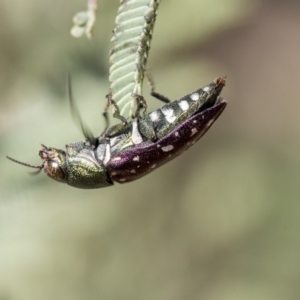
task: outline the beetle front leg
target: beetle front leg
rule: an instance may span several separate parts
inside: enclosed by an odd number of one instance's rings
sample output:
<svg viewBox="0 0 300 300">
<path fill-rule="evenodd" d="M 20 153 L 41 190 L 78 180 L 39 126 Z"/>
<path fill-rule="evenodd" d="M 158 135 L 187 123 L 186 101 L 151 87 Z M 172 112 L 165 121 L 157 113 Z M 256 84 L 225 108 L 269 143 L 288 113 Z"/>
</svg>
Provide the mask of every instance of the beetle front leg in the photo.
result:
<svg viewBox="0 0 300 300">
<path fill-rule="evenodd" d="M 100 137 L 107 137 L 112 136 L 116 134 L 121 130 L 124 129 L 125 126 L 128 125 L 126 118 L 121 115 L 120 114 L 119 108 L 115 101 L 112 98 L 111 92 L 110 94 L 106 95 L 107 100 L 107 104 L 104 110 L 103 115 L 106 121 L 106 127 L 104 131 L 100 134 Z M 112 105 L 114 109 L 113 116 L 114 117 L 120 120 L 121 120 L 122 123 L 119 123 L 110 127 L 109 128 L 108 110 L 110 106 L 111 105 Z"/>
<path fill-rule="evenodd" d="M 104 114 L 107 114 L 108 109 L 110 105 L 112 105 L 114 109 L 113 116 L 114 117 L 120 120 L 124 123 L 127 124 L 127 122 L 126 118 L 121 115 L 120 112 L 119 108 L 115 101 L 112 99 L 112 95 L 110 92 L 107 96 L 106 94 L 107 102 L 107 106 L 106 106 Z"/>
</svg>

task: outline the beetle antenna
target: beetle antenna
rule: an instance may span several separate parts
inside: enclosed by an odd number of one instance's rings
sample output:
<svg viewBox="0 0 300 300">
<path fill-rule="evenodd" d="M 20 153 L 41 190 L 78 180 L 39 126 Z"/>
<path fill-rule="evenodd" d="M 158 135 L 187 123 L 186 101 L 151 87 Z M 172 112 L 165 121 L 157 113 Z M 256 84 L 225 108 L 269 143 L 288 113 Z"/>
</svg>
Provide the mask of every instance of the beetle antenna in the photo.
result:
<svg viewBox="0 0 300 300">
<path fill-rule="evenodd" d="M 73 98 L 72 87 L 71 78 L 71 74 L 72 73 L 68 72 L 67 81 L 68 90 L 68 94 L 69 102 L 73 119 L 76 124 L 80 127 L 83 134 L 87 141 L 88 140 L 92 145 L 96 145 L 96 139 L 93 134 L 91 130 L 88 127 L 83 121 L 79 112 L 79 110 Z"/>
<path fill-rule="evenodd" d="M 44 165 L 38 166 L 33 165 L 19 161 L 8 156 L 6 156 L 6 158 L 18 164 L 28 167 L 38 169 L 36 172 L 29 173 L 32 175 L 36 175 L 39 174 L 44 167 Z"/>
</svg>

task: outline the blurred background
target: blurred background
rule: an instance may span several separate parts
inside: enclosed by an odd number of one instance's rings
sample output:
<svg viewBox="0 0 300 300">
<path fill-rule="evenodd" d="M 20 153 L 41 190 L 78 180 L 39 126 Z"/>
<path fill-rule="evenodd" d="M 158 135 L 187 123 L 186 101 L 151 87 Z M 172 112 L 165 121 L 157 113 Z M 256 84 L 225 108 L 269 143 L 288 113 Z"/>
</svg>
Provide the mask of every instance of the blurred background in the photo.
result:
<svg viewBox="0 0 300 300">
<path fill-rule="evenodd" d="M 221 94 L 230 104 L 205 137 L 185 154 L 144 178 L 131 183 L 98 190 L 79 190 L 53 181 L 44 174 L 29 176 L 31 170 L 8 161 L 6 155 L 34 165 L 42 164 L 37 154 L 41 143 L 62 149 L 69 143 L 82 140 L 82 134 L 71 119 L 66 92 L 66 73 L 72 71 L 74 94 L 83 117 L 96 134 L 104 129 L 102 114 L 108 89 L 108 54 L 115 15 L 119 4 L 117 0 L 100 0 L 93 40 L 71 38 L 69 33 L 74 13 L 86 8 L 86 0 L 67 1 L 2 0 L 0 6 L 0 167 L 0 300 L 7 300 L 143 299 L 170 300 L 192 299 L 211 300 L 237 300 L 300 299 L 300 170 L 299 93 L 300 71 L 300 2 L 296 0 L 189 0 L 183 1 L 163 0 L 159 11 L 148 65 L 152 70 L 158 91 L 174 100 L 211 82 L 216 77 L 227 75 L 227 85 Z M 145 95 L 151 111 L 162 104 L 150 97 L 145 87 Z"/>
</svg>

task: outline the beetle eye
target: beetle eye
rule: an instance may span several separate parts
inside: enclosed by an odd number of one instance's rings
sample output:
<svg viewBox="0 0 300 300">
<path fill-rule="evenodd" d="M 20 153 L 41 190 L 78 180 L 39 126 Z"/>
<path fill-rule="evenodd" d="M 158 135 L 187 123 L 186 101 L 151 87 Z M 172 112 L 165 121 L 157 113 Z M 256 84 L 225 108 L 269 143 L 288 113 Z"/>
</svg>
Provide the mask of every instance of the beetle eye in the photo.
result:
<svg viewBox="0 0 300 300">
<path fill-rule="evenodd" d="M 66 178 L 65 177 L 66 175 L 65 158 L 66 155 L 64 151 L 53 148 L 49 148 L 43 145 L 42 144 L 42 148 L 39 152 L 39 156 L 42 158 L 43 162 L 43 167 L 46 174 L 51 178 L 58 181 L 62 182 L 66 182 Z"/>
<path fill-rule="evenodd" d="M 44 168 L 47 175 L 54 179 L 59 181 L 63 181 L 65 177 L 65 176 L 64 172 L 57 162 L 53 161 L 49 161 L 45 164 Z"/>
</svg>

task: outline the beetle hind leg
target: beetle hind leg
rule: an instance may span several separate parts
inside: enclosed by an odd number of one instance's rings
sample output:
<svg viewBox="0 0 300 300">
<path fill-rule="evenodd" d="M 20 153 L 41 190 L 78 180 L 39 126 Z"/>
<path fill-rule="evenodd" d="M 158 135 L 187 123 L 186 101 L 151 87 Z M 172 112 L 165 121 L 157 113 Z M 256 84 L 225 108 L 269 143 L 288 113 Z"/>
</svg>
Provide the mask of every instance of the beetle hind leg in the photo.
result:
<svg viewBox="0 0 300 300">
<path fill-rule="evenodd" d="M 167 103 L 171 102 L 171 100 L 165 96 L 161 94 L 156 92 L 155 89 L 155 85 L 153 77 L 149 69 L 145 72 L 145 76 L 148 84 L 150 88 L 150 92 L 151 96 L 152 96 L 157 99 L 165 103 Z"/>
</svg>

